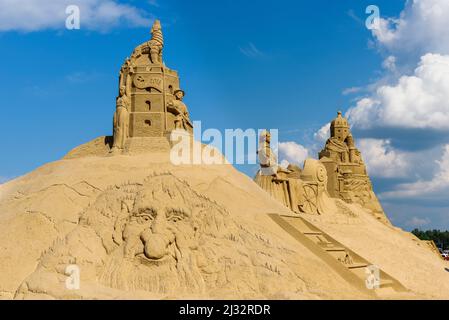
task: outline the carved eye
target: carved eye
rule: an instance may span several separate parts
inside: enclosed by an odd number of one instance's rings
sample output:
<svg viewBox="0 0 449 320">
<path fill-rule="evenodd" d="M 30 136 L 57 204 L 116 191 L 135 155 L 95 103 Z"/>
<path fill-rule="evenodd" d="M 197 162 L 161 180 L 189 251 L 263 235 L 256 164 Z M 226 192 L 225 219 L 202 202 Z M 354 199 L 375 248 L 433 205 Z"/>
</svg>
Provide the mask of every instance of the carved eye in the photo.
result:
<svg viewBox="0 0 449 320">
<path fill-rule="evenodd" d="M 146 223 L 154 220 L 156 216 L 156 213 L 154 209 L 150 208 L 141 208 L 135 215 L 135 217 L 138 223 Z"/>
<path fill-rule="evenodd" d="M 188 216 L 182 209 L 168 209 L 166 213 L 167 222 L 168 221 L 175 222 L 175 223 L 181 220 L 182 220 Z"/>
</svg>

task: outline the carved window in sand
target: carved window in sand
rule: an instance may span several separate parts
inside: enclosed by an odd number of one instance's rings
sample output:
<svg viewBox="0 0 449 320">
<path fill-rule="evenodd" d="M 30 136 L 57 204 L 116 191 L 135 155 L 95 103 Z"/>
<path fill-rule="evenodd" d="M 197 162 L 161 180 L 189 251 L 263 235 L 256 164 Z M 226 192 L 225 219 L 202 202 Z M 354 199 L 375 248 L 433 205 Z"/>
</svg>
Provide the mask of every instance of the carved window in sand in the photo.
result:
<svg viewBox="0 0 449 320">
<path fill-rule="evenodd" d="M 147 100 L 145 102 L 146 106 L 147 104 L 148 111 L 151 111 L 152 106 L 151 105 L 151 101 Z"/>
<path fill-rule="evenodd" d="M 144 121 L 147 126 L 152 126 L 152 124 L 151 120 L 148 119 Z"/>
</svg>

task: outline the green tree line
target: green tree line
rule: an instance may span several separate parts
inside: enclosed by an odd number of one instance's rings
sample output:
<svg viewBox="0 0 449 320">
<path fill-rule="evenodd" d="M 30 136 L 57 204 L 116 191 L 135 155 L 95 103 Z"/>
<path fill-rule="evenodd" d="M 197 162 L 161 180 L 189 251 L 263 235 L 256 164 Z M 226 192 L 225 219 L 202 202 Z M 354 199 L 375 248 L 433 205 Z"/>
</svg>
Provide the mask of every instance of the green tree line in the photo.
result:
<svg viewBox="0 0 449 320">
<path fill-rule="evenodd" d="M 437 246 L 437 247 L 442 248 L 444 249 L 442 250 L 448 250 L 449 248 L 449 231 L 431 230 L 424 231 L 417 229 L 415 229 L 411 232 L 420 239 L 423 240 L 433 240 Z"/>
</svg>

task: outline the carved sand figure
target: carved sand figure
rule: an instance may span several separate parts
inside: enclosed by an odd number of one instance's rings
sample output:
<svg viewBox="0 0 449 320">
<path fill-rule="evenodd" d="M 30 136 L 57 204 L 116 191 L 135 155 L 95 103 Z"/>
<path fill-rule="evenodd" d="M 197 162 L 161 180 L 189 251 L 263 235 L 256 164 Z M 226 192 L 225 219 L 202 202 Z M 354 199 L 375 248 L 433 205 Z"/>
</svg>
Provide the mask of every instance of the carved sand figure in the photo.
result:
<svg viewBox="0 0 449 320">
<path fill-rule="evenodd" d="M 114 120 L 114 137 L 99 137 L 72 150 L 62 160 L 49 163 L 25 175 L 0 185 L 0 299 L 7 299 L 266 299 L 363 299 L 377 297 L 364 287 L 356 286 L 347 269 L 356 267 L 365 276 L 363 262 L 373 262 L 411 291 L 406 294 L 392 291 L 395 281 L 375 294 L 382 299 L 413 298 L 430 298 L 447 299 L 449 295 L 449 274 L 446 262 L 441 259 L 424 243 L 409 233 L 384 223 L 372 210 L 375 197 L 360 154 L 356 147 L 347 122 L 341 115 L 333 122 L 331 136 L 319 160 L 306 159 L 303 168 L 290 164 L 286 170 L 280 167 L 270 145 L 270 134 L 262 134 L 259 155 L 261 169 L 254 181 L 228 164 L 174 165 L 170 160 L 170 145 L 165 137 L 179 126 L 192 134 L 187 108 L 182 101 L 184 94 L 174 89 L 180 87 L 178 73 L 166 67 L 162 60 L 163 39 L 160 23 L 155 21 L 151 40 L 138 47 L 121 68 Z M 67 284 L 77 283 L 70 270 L 77 270 L 80 288 L 71 288 Z M 111 141 L 115 148 L 127 156 L 110 155 Z M 333 200 L 326 195 L 328 191 L 332 192 Z"/>
<path fill-rule="evenodd" d="M 264 130 L 259 137 L 259 148 L 257 152 L 260 165 L 260 169 L 256 175 L 255 179 L 256 183 L 269 193 L 273 197 L 277 199 L 287 207 L 291 207 L 291 200 L 289 196 L 288 185 L 288 180 L 282 175 L 291 172 L 279 166 L 276 155 L 271 148 L 270 144 L 271 142 L 271 134 L 266 130 Z"/>
<path fill-rule="evenodd" d="M 370 210 L 375 217 L 385 223 L 390 224 L 373 190 L 371 182 L 366 170 L 360 151 L 356 148 L 354 138 L 350 131 L 350 127 L 346 118 L 341 115 L 343 114 L 339 111 L 336 118 L 331 122 L 330 131 L 330 137 L 327 141 L 324 148 L 319 154 L 319 158 L 326 168 L 328 176 L 328 189 L 329 193 L 332 197 L 339 198 L 349 203 L 357 203 Z"/>
<path fill-rule="evenodd" d="M 181 129 L 187 131 L 190 135 L 193 131 L 193 125 L 189 117 L 189 113 L 183 100 L 185 92 L 180 89 L 180 80 L 177 72 L 167 67 L 163 62 L 162 54 L 164 43 L 160 21 L 156 20 L 152 26 L 152 39 L 135 48 L 130 58 L 125 61 L 120 72 L 119 87 L 125 89 L 125 94 L 120 93 L 120 97 L 126 96 L 124 99 L 126 103 L 129 115 L 128 135 L 123 139 L 118 135 L 114 150 L 121 149 L 123 153 L 129 153 L 130 146 L 143 143 L 141 138 L 153 138 L 146 141 L 149 143 L 159 137 L 159 144 L 169 143 L 163 140 L 175 129 Z"/>
<path fill-rule="evenodd" d="M 269 132 L 263 131 L 260 138 L 260 146 L 258 152 L 260 168 L 255 178 L 255 182 L 263 189 L 267 191 L 270 195 L 295 212 L 300 212 L 314 214 L 321 214 L 325 212 L 330 212 L 336 209 L 327 192 L 327 175 L 325 167 L 317 160 L 307 159 L 304 164 L 304 169 L 302 170 L 297 166 L 290 164 L 286 170 L 277 164 L 277 159 L 270 145 L 271 137 Z"/>
<path fill-rule="evenodd" d="M 275 293 L 282 283 L 283 292 L 303 292 L 305 288 L 301 281 L 294 280 L 297 276 L 284 261 L 290 254 L 286 248 L 274 246 L 267 242 L 272 236 L 238 225 L 224 208 L 192 190 L 189 185 L 170 174 L 158 174 L 148 177 L 143 183 L 131 183 L 109 188 L 84 212 L 80 219 L 80 225 L 65 238 L 57 242 L 41 258 L 38 267 L 22 284 L 16 294 L 16 298 L 64 298 L 88 295 L 89 291 L 70 291 L 65 286 L 65 269 L 68 264 L 76 263 L 82 271 L 82 283 L 85 290 L 98 279 L 103 288 L 118 290 L 147 292 L 160 297 L 173 294 L 197 295 L 203 297 L 213 296 L 216 291 L 226 291 L 233 297 L 243 295 L 266 297 Z M 245 274 L 246 281 L 232 281 L 240 277 Z M 272 289 L 266 289 L 273 282 Z"/>
<path fill-rule="evenodd" d="M 155 20 L 151 30 L 152 39 L 136 47 L 131 57 L 134 59 L 140 58 L 139 57 L 144 54 L 149 54 L 152 63 L 161 65 L 163 61 L 162 60 L 162 53 L 164 45 L 164 41 L 163 37 L 161 24 L 159 20 Z"/>
<path fill-rule="evenodd" d="M 187 107 L 183 101 L 185 94 L 183 90 L 178 89 L 173 92 L 175 99 L 168 102 L 167 106 L 167 110 L 175 115 L 174 123 L 175 125 L 175 129 L 188 130 L 189 127 L 194 127 L 190 120 L 188 111 Z"/>
<path fill-rule="evenodd" d="M 123 149 L 125 145 L 126 140 L 129 136 L 129 114 L 128 110 L 129 106 L 129 99 L 125 92 L 125 86 L 119 89 L 121 95 L 117 98 L 116 107 L 116 112 L 114 113 L 113 124 L 113 135 L 114 139 L 113 144 L 112 151 L 115 151 L 119 149 Z"/>
<path fill-rule="evenodd" d="M 280 179 L 278 173 L 282 172 L 286 173 L 290 173 L 290 171 L 283 168 L 279 166 L 278 161 L 276 155 L 271 148 L 270 143 L 271 145 L 271 135 L 269 131 L 265 130 L 260 134 L 260 146 L 257 152 L 261 169 L 260 173 L 263 175 L 277 177 L 275 178 Z"/>
</svg>

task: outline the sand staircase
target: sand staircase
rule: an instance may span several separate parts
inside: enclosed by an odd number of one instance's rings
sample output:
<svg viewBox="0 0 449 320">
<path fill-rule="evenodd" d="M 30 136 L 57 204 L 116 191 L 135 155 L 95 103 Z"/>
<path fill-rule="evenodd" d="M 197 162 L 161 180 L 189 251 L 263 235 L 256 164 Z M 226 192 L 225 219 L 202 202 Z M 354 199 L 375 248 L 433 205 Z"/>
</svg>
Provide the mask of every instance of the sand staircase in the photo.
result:
<svg viewBox="0 0 449 320">
<path fill-rule="evenodd" d="M 311 223 L 298 216 L 291 216 L 275 214 L 268 214 L 272 219 L 295 239 L 310 250 L 320 258 L 343 278 L 356 288 L 368 294 L 376 296 L 385 294 L 406 293 L 408 290 L 397 280 L 382 270 L 378 269 L 380 281 L 380 285 L 377 288 L 369 289 L 366 283 L 369 274 L 367 270 L 374 265 L 350 249 L 346 247 Z"/>
</svg>

